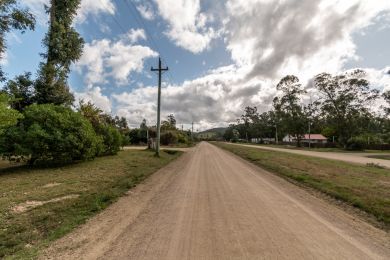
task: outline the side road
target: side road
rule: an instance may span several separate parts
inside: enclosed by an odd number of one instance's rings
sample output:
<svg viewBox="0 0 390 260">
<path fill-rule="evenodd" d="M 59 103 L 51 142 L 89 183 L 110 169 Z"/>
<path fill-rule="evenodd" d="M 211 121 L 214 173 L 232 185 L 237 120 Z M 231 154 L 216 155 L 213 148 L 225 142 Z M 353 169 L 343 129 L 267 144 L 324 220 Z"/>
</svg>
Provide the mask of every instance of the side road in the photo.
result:
<svg viewBox="0 0 390 260">
<path fill-rule="evenodd" d="M 315 157 L 328 159 L 337 160 L 353 163 L 363 164 L 365 165 L 369 163 L 373 163 L 390 169 L 390 160 L 370 158 L 364 156 L 368 154 L 350 153 L 326 152 L 307 151 L 301 150 L 288 149 L 271 147 L 264 146 L 258 145 L 253 145 L 239 144 L 227 143 L 229 144 L 261 149 L 275 151 L 283 152 L 302 155 Z M 369 155 L 374 155 L 373 153 Z"/>
</svg>

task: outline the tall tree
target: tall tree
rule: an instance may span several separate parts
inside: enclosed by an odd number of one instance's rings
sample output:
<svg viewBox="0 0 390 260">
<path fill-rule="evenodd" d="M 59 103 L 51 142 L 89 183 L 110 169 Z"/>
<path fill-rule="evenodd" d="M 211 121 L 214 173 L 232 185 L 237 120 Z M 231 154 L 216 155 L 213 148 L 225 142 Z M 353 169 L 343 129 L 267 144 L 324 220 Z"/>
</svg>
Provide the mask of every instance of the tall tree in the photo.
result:
<svg viewBox="0 0 390 260">
<path fill-rule="evenodd" d="M 339 143 L 346 146 L 348 140 L 354 135 L 359 134 L 359 122 L 361 118 L 369 116 L 369 106 L 372 101 L 378 98 L 379 95 L 377 90 L 370 89 L 369 82 L 365 79 L 366 73 L 361 70 L 357 70 L 343 74 L 334 76 L 330 75 L 332 74 L 324 73 L 320 74 L 315 77 L 315 84 L 321 95 L 320 104 L 323 116 L 326 118 L 328 125 L 334 128 L 337 135 Z"/>
<path fill-rule="evenodd" d="M 259 115 L 257 109 L 257 107 L 251 107 L 249 106 L 244 108 L 244 113 L 241 117 L 241 119 L 244 123 L 245 135 L 245 139 L 248 141 L 253 137 L 260 134 L 259 133 L 254 125 L 259 122 Z"/>
<path fill-rule="evenodd" d="M 385 112 L 389 117 L 390 115 L 390 90 L 386 91 L 384 94 L 383 92 L 383 97 L 387 103 L 388 105 L 388 107 L 385 107 Z"/>
<path fill-rule="evenodd" d="M 37 99 L 38 103 L 51 103 L 59 105 L 71 105 L 74 99 L 73 95 L 70 93 L 67 81 L 71 64 L 75 62 L 81 57 L 84 41 L 72 26 L 75 17 L 80 4 L 80 0 L 51 0 L 50 8 L 47 9 L 50 15 L 49 28 L 43 43 L 46 48 L 46 53 L 41 55 L 47 60 L 41 63 L 39 77 L 36 83 Z"/>
<path fill-rule="evenodd" d="M 16 77 L 12 80 L 9 80 L 6 84 L 4 89 L 11 98 L 10 104 L 12 108 L 22 112 L 27 106 L 31 105 L 34 101 L 35 95 L 34 82 L 31 78 L 31 73 L 26 73 Z"/>
<path fill-rule="evenodd" d="M 306 131 L 306 123 L 307 121 L 304 112 L 300 103 L 300 96 L 305 93 L 301 86 L 297 77 L 293 75 L 288 75 L 283 78 L 277 85 L 277 90 L 282 91 L 282 96 L 274 98 L 274 108 L 277 115 L 279 115 L 286 129 L 285 130 L 287 133 L 293 136 L 297 139 L 297 144 L 299 147 L 302 138 Z"/>
<path fill-rule="evenodd" d="M 167 118 L 167 120 L 170 125 L 173 129 L 176 129 L 176 120 L 173 114 L 170 114 Z"/>
<path fill-rule="evenodd" d="M 4 54 L 6 50 L 5 35 L 7 33 L 14 29 L 19 30 L 23 33 L 28 29 L 34 30 L 35 24 L 35 19 L 33 15 L 26 9 L 20 8 L 16 0 L 1 0 L 0 3 L 0 60 L 4 58 Z M 0 65 L 0 81 L 5 81 L 5 75 Z"/>
</svg>

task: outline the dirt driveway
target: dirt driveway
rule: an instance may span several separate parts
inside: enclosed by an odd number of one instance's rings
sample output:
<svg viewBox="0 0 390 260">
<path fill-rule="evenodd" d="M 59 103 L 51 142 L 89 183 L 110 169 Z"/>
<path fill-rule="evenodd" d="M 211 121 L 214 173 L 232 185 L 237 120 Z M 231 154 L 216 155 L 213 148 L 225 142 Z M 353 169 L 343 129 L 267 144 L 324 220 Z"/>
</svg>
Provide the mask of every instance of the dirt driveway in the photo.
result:
<svg viewBox="0 0 390 260">
<path fill-rule="evenodd" d="M 366 153 L 353 153 L 331 152 L 319 152 L 313 151 L 299 150 L 280 148 L 270 147 L 258 145 L 254 145 L 236 144 L 228 143 L 232 145 L 237 145 L 266 150 L 285 152 L 290 153 L 303 155 L 322 158 L 328 159 L 337 160 L 348 162 L 362 164 L 372 163 L 377 164 L 384 167 L 390 168 L 390 160 L 371 158 L 366 157 L 369 156 L 382 155 L 384 154 Z"/>
<path fill-rule="evenodd" d="M 313 196 L 292 184 L 250 164 L 227 152 L 207 143 L 201 143 L 174 162 L 156 173 L 143 184 L 130 191 L 128 196 L 124 197 L 79 229 L 57 242 L 42 255 L 42 259 L 220 259 L 390 259 L 390 234 L 376 228 L 330 204 Z"/>
</svg>

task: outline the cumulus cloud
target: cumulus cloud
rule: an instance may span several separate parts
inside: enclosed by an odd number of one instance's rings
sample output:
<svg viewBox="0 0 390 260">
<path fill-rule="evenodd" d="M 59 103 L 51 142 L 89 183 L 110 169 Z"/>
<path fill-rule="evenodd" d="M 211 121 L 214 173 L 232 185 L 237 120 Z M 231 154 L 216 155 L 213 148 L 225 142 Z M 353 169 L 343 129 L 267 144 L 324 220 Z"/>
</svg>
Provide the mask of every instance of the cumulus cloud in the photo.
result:
<svg viewBox="0 0 390 260">
<path fill-rule="evenodd" d="M 76 101 L 83 100 L 86 102 L 90 102 L 94 103 L 94 104 L 105 112 L 110 113 L 111 111 L 111 103 L 110 99 L 106 96 L 102 94 L 101 89 L 100 87 L 93 87 L 84 92 L 76 92 L 75 95 Z"/>
<path fill-rule="evenodd" d="M 131 43 L 135 43 L 139 41 L 140 40 L 144 40 L 148 39 L 146 37 L 145 31 L 142 29 L 133 29 L 133 28 L 126 34 L 125 38 L 126 36 L 130 41 Z"/>
<path fill-rule="evenodd" d="M 162 89 L 162 115 L 174 114 L 177 120 L 178 124 L 189 124 L 194 121 L 201 129 L 222 125 L 232 122 L 241 115 L 241 111 L 244 106 L 251 105 L 257 105 L 264 109 L 268 108 L 266 104 L 263 108 L 259 102 L 274 95 L 274 90 L 266 85 L 271 83 L 258 80 L 253 80 L 243 83 L 239 75 L 245 75 L 245 72 L 235 66 L 227 66 L 210 71 L 208 75 L 191 81 L 186 81 L 181 85 L 171 85 L 167 86 Z M 157 88 L 149 86 L 136 89 L 130 92 L 124 92 L 120 94 L 113 95 L 113 99 L 119 104 L 116 113 L 127 118 L 132 126 L 138 126 L 144 117 L 150 122 L 155 122 L 157 93 Z"/>
<path fill-rule="evenodd" d="M 386 13 L 390 10 L 390 1 L 371 2 L 360 0 L 343 1 L 331 0 L 297 0 L 283 1 L 261 0 L 230 0 L 226 2 L 225 10 L 218 9 L 219 12 L 224 12 L 223 28 L 226 45 L 234 64 L 209 71 L 206 75 L 179 85 L 169 85 L 162 89 L 162 115 L 174 113 L 179 123 L 189 124 L 193 121 L 201 125 L 201 129 L 233 122 L 240 116 L 245 106 L 257 106 L 260 111 L 269 110 L 276 92 L 275 85 L 285 74 L 296 74 L 305 84 L 317 74 L 323 72 L 338 74 L 345 71 L 344 64 L 352 59 L 359 59 L 356 53 L 356 46 L 353 40 L 353 34 L 362 30 L 374 22 L 377 16 Z M 157 6 L 161 15 L 170 25 L 167 35 L 179 46 L 191 50 L 191 44 L 186 45 L 185 39 L 195 41 L 183 31 L 196 32 L 201 37 L 205 36 L 197 30 L 199 23 L 206 27 L 207 22 L 200 22 L 199 17 L 202 13 L 198 1 L 165 1 Z M 132 91 L 112 96 L 118 104 L 117 113 L 127 117 L 134 126 L 138 125 L 144 117 L 155 123 L 157 89 L 151 86 L 138 88 Z M 390 77 L 386 72 L 390 69 L 377 70 L 365 67 L 372 86 L 381 90 L 390 89 Z M 195 53 L 203 50 L 210 41 L 206 40 L 206 45 L 192 49 Z M 184 39 L 175 38 L 175 29 Z"/>
<path fill-rule="evenodd" d="M 148 20 L 150 21 L 155 19 L 155 14 L 152 6 L 149 2 L 145 2 L 143 3 L 136 6 L 138 7 L 136 7 L 138 11 L 144 19 Z"/>
<path fill-rule="evenodd" d="M 90 43 L 85 44 L 83 55 L 76 65 L 76 68 L 80 74 L 83 74 L 87 85 L 91 85 L 99 83 L 106 83 L 111 76 L 118 84 L 123 84 L 128 82 L 129 77 L 132 72 L 141 72 L 144 66 L 145 59 L 158 56 L 156 55 L 158 54 L 148 47 L 140 45 L 133 45 L 133 42 L 145 36 L 142 30 L 130 30 L 128 34 L 122 35 L 118 41 L 107 39 L 95 40 Z"/>
<path fill-rule="evenodd" d="M 81 0 L 81 4 L 76 19 L 76 23 L 81 23 L 85 21 L 88 16 L 97 16 L 101 14 L 111 14 L 111 15 L 115 14 L 116 9 L 113 0 Z M 32 12 L 34 14 L 38 17 L 38 21 L 42 23 L 47 23 L 47 15 L 44 6 L 50 6 L 50 0 L 22 0 L 22 4 L 29 8 Z"/>
<path fill-rule="evenodd" d="M 178 46 L 194 53 L 199 53 L 208 48 L 211 40 L 217 36 L 217 34 L 213 27 L 207 25 L 210 19 L 207 15 L 200 10 L 200 0 L 171 0 L 159 1 L 155 0 L 156 5 L 157 4 L 159 13 L 163 19 L 167 21 L 168 25 L 168 30 L 164 33 Z"/>
<path fill-rule="evenodd" d="M 352 33 L 367 26 L 380 13 L 390 9 L 390 2 L 385 0 L 376 2 L 357 0 L 348 1 L 326 0 L 301 0 L 281 1 L 259 0 L 229 0 L 226 4 L 228 17 L 225 22 L 225 27 L 227 34 L 227 47 L 231 54 L 233 60 L 238 64 L 251 66 L 252 70 L 247 76 L 248 78 L 255 77 L 272 78 L 279 77 L 285 74 L 300 74 L 307 79 L 314 74 L 324 71 L 336 72 L 341 70 L 346 61 L 357 58 L 356 54 L 356 47 L 352 39 Z"/>
</svg>

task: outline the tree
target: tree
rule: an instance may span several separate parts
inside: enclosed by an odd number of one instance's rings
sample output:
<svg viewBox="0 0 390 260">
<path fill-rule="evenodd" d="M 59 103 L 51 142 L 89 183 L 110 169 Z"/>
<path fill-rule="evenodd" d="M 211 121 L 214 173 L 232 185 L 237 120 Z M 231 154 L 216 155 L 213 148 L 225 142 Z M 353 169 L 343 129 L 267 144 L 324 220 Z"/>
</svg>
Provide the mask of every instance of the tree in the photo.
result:
<svg viewBox="0 0 390 260">
<path fill-rule="evenodd" d="M 41 55 L 47 60 L 41 63 L 39 75 L 36 84 L 37 98 L 37 102 L 41 104 L 46 103 L 51 103 L 59 105 L 71 105 L 74 100 L 74 96 L 70 93 L 67 81 L 71 64 L 75 62 L 81 57 L 84 41 L 72 26 L 80 4 L 80 0 L 69 0 L 65 1 L 55 0 L 51 0 L 51 5 L 48 9 L 50 16 L 49 29 L 43 42 L 46 49 L 46 53 Z"/>
<path fill-rule="evenodd" d="M 301 86 L 297 77 L 292 75 L 288 75 L 281 80 L 277 85 L 277 90 L 282 91 L 282 96 L 274 98 L 274 108 L 276 112 L 280 117 L 287 133 L 293 136 L 297 139 L 297 145 L 300 146 L 300 142 L 302 138 L 306 131 L 306 123 L 307 121 L 301 105 L 300 104 L 300 96 L 305 93 Z"/>
<path fill-rule="evenodd" d="M 7 82 L 4 89 L 12 99 L 10 103 L 11 107 L 21 112 L 28 106 L 34 103 L 35 93 L 33 80 L 31 78 L 31 73 L 28 72 L 18 76 L 14 79 Z"/>
<path fill-rule="evenodd" d="M 91 124 L 96 134 L 98 135 L 102 142 L 101 148 L 98 152 L 98 155 L 112 155 L 117 153 L 122 145 L 122 142 L 124 138 L 121 133 L 120 128 L 117 124 L 122 121 L 119 117 L 113 118 L 109 115 L 104 113 L 101 109 L 96 106 L 91 102 L 85 103 L 82 99 L 79 103 L 79 111 Z M 125 119 L 126 126 L 127 128 L 127 123 Z"/>
<path fill-rule="evenodd" d="M 5 34 L 13 30 L 20 30 L 23 34 L 27 30 L 35 30 L 35 19 L 33 15 L 26 9 L 20 8 L 16 0 L 1 0 L 0 3 L 0 60 L 2 59 L 5 52 L 6 51 Z M 0 65 L 0 81 L 5 81 L 5 75 L 2 69 Z"/>
<path fill-rule="evenodd" d="M 252 136 L 254 134 L 253 127 L 251 128 L 252 125 L 259 120 L 259 116 L 257 111 L 257 107 L 252 107 L 248 106 L 244 108 L 244 113 L 241 117 L 241 119 L 243 122 L 244 131 L 243 131 L 245 134 L 245 138 L 247 141 L 247 143 Z"/>
<path fill-rule="evenodd" d="M 385 107 L 385 112 L 389 117 L 390 115 L 390 90 L 387 91 L 383 93 L 383 97 L 387 103 L 388 105 L 388 107 Z"/>
<path fill-rule="evenodd" d="M 167 121 L 172 129 L 176 129 L 176 120 L 173 114 L 170 114 L 169 116 L 168 114 Z"/>
<path fill-rule="evenodd" d="M 360 70 L 355 70 L 344 74 L 333 76 L 331 74 L 325 73 L 320 74 L 315 77 L 315 85 L 321 95 L 319 102 L 321 109 L 322 116 L 326 119 L 328 126 L 333 128 L 338 136 L 338 142 L 346 147 L 348 140 L 354 135 L 360 134 L 360 127 L 359 122 L 361 117 L 369 116 L 370 113 L 368 108 L 372 101 L 378 98 L 378 91 L 370 89 L 369 83 L 365 78 L 366 75 L 364 71 Z"/>
<path fill-rule="evenodd" d="M 167 120 L 166 121 L 162 121 L 161 126 L 161 130 L 163 131 L 172 130 L 176 130 L 176 120 L 173 114 L 170 114 L 167 118 Z"/>
<path fill-rule="evenodd" d="M 4 93 L 0 93 L 0 134 L 7 128 L 11 126 L 16 125 L 18 120 L 19 119 L 23 118 L 22 114 L 20 114 L 17 110 L 11 109 L 9 103 L 10 103 L 10 99 L 8 95 Z"/>
<path fill-rule="evenodd" d="M 25 109 L 23 113 L 24 117 L 17 126 L 14 126 L 7 129 L 0 139 L 0 152 L 9 157 L 14 156 L 21 156 L 28 159 L 30 164 L 36 164 L 69 163 L 75 161 L 92 159 L 97 155 L 101 141 L 96 135 L 91 124 L 81 114 L 63 106 L 56 106 L 52 104 L 47 104 L 41 105 L 33 104 Z"/>
</svg>

